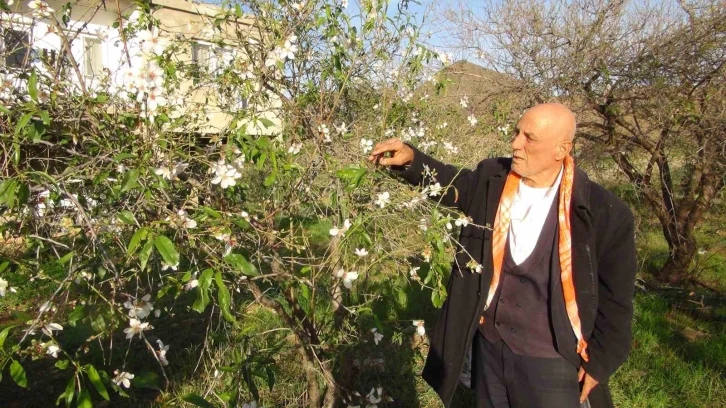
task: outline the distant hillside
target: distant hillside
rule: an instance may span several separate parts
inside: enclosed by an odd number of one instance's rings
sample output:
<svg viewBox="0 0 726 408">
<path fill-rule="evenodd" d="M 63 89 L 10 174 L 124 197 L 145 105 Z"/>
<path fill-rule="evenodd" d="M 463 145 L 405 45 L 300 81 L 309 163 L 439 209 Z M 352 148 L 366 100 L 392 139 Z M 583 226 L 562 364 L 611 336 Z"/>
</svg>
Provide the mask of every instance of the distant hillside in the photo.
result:
<svg viewBox="0 0 726 408">
<path fill-rule="evenodd" d="M 438 75 L 448 83 L 443 91 L 435 100 L 445 107 L 459 104 L 462 97 L 468 97 L 472 112 L 477 116 L 487 116 L 493 113 L 494 105 L 498 105 L 508 113 L 513 110 L 520 111 L 530 104 L 523 90 L 523 85 L 513 77 L 480 66 L 466 61 L 459 61 L 439 71 Z M 428 82 L 417 91 L 423 93 L 435 94 L 435 84 Z"/>
</svg>

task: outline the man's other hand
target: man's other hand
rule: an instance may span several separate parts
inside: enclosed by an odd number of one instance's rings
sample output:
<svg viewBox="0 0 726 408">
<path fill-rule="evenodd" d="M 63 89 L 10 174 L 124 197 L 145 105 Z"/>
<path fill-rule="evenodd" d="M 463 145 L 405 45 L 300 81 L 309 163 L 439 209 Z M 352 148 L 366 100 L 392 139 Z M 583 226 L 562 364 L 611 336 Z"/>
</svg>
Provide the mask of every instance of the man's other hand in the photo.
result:
<svg viewBox="0 0 726 408">
<path fill-rule="evenodd" d="M 587 399 L 590 392 L 594 388 L 598 385 L 598 381 L 585 372 L 584 368 L 580 367 L 578 375 L 578 380 L 581 385 L 581 389 L 580 404 L 584 403 Z"/>
<path fill-rule="evenodd" d="M 375 145 L 368 159 L 370 161 L 385 166 L 401 166 L 410 164 L 413 160 L 414 152 L 412 148 L 405 144 L 399 139 L 395 138 L 391 138 Z M 383 157 L 387 153 L 391 154 L 387 157 Z"/>
</svg>

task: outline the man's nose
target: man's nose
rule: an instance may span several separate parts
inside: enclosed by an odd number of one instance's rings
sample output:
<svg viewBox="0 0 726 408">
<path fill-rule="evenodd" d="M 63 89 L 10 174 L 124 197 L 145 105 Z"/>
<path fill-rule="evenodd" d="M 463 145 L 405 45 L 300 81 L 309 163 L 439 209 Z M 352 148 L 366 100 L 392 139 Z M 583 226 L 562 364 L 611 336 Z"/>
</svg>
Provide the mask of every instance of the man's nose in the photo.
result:
<svg viewBox="0 0 726 408">
<path fill-rule="evenodd" d="M 522 142 L 524 138 L 521 134 L 516 134 L 512 137 L 511 142 L 511 146 L 513 150 L 518 150 L 522 148 Z"/>
</svg>

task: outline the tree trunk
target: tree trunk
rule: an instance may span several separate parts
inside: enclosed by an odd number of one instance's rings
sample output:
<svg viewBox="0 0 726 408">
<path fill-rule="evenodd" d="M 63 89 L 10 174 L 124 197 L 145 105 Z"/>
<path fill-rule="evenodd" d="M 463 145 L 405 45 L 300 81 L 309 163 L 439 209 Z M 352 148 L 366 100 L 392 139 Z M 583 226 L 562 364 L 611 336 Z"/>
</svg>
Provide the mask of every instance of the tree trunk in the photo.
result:
<svg viewBox="0 0 726 408">
<path fill-rule="evenodd" d="M 681 283 L 689 278 L 691 274 L 690 267 L 697 250 L 696 241 L 692 231 L 686 236 L 681 235 L 678 239 L 675 245 L 671 246 L 669 256 L 666 262 L 658 273 L 660 278 L 671 283 Z"/>
</svg>

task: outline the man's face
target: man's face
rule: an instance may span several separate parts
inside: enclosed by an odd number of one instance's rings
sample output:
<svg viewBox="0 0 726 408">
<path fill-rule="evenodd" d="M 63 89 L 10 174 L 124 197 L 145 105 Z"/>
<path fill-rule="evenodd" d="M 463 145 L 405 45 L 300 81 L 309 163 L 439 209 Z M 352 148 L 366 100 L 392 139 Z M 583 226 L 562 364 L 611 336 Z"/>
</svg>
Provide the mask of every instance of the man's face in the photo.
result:
<svg viewBox="0 0 726 408">
<path fill-rule="evenodd" d="M 528 109 L 517 123 L 511 143 L 512 149 L 512 170 L 524 178 L 529 178 L 549 169 L 560 166 L 557 156 L 558 139 L 554 135 L 548 119 Z"/>
</svg>

